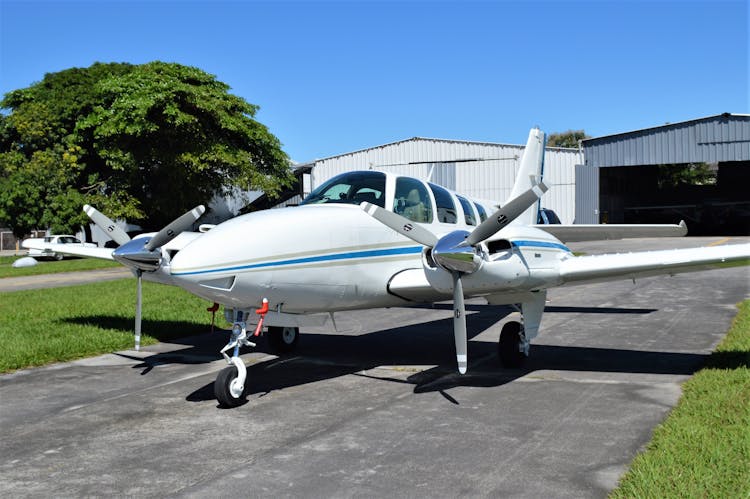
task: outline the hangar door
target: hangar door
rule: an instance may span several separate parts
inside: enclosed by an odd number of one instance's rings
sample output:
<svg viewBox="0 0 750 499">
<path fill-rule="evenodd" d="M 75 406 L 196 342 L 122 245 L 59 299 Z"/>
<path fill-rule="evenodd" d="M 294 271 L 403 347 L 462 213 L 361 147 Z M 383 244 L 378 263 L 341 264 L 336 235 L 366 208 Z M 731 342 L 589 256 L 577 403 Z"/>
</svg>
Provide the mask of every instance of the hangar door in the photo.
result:
<svg viewBox="0 0 750 499">
<path fill-rule="evenodd" d="M 747 235 L 750 231 L 750 200 L 747 195 L 747 187 L 750 183 L 750 161 L 733 162 L 611 167 L 601 168 L 599 202 L 601 223 L 678 223 L 681 219 L 686 221 L 690 235 Z"/>
<path fill-rule="evenodd" d="M 574 223 L 579 224 L 599 224 L 599 167 L 594 167 L 582 165 L 575 165 L 575 218 Z"/>
</svg>

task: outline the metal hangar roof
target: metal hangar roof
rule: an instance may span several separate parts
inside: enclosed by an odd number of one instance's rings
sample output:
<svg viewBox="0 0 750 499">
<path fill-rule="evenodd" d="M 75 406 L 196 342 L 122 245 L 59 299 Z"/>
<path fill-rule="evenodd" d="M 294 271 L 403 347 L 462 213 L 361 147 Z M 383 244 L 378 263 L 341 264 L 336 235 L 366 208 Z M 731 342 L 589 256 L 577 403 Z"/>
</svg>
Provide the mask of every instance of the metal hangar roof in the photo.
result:
<svg viewBox="0 0 750 499">
<path fill-rule="evenodd" d="M 628 132 L 594 138 L 582 141 L 586 165 L 600 167 L 631 166 L 696 163 L 701 162 L 711 163 L 735 161 L 750 161 L 750 115 L 724 113 L 722 114 Z"/>
</svg>

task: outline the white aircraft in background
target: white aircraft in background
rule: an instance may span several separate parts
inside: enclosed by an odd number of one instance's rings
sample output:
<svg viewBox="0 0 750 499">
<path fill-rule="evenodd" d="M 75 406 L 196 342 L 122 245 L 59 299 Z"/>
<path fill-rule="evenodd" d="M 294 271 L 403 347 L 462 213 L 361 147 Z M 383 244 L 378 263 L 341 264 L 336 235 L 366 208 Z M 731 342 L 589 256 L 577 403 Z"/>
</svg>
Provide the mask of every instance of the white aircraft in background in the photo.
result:
<svg viewBox="0 0 750 499">
<path fill-rule="evenodd" d="M 530 342 L 538 333 L 549 287 L 702 270 L 716 263 L 750 258 L 750 244 L 576 257 L 563 242 L 641 237 L 684 236 L 688 230 L 683 222 L 678 225 L 535 225 L 538 202 L 547 188 L 540 180 L 544 154 L 544 133 L 532 128 L 509 201 L 497 209 L 490 203 L 473 200 L 422 180 L 376 171 L 348 172 L 333 178 L 316 189 L 298 207 L 245 214 L 215 226 L 201 226 L 200 232 L 187 232 L 205 211 L 202 205 L 188 212 L 157 233 L 143 234 L 132 239 L 105 216 L 88 205 L 83 210 L 119 245 L 118 249 L 41 246 L 63 253 L 117 260 L 133 270 L 138 279 L 136 314 L 136 350 L 141 336 L 141 279 L 179 286 L 198 296 L 225 306 L 225 319 L 233 324 L 230 342 L 220 351 L 230 365 L 220 372 L 213 386 L 218 401 L 225 406 L 237 406 L 245 400 L 246 367 L 238 355 L 241 346 L 256 346 L 249 340 L 266 326 L 272 348 L 285 353 L 297 346 L 300 325 L 321 324 L 336 311 L 398 306 L 453 299 L 456 358 L 459 372 L 465 374 L 468 363 L 464 298 L 483 297 L 490 304 L 512 304 L 521 312 L 521 322 L 506 322 L 499 337 L 499 356 L 504 366 L 519 367 L 529 354 Z"/>
</svg>

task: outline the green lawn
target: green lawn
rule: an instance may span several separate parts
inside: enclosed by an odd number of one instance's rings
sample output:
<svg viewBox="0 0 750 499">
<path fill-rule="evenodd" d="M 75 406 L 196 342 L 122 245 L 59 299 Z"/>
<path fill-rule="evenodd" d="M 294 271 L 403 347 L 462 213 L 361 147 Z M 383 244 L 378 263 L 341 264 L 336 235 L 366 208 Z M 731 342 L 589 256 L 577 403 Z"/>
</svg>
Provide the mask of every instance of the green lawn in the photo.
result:
<svg viewBox="0 0 750 499">
<path fill-rule="evenodd" d="M 121 266 L 118 262 L 93 258 L 79 258 L 67 259 L 60 261 L 40 260 L 36 266 L 19 268 L 13 268 L 11 263 L 22 257 L 14 256 L 2 256 L 0 259 L 0 278 L 47 274 L 87 270 Z"/>
<path fill-rule="evenodd" d="M 629 470 L 611 496 L 616 498 L 651 497 L 691 497 L 750 498 L 750 300 L 740 303 L 740 310 L 728 334 L 709 359 L 707 365 L 684 384 L 682 398 L 665 422 L 657 427 L 647 449 L 636 457 Z"/>
<path fill-rule="evenodd" d="M 136 286 L 135 278 L 71 287 L 0 293 L 0 372 L 91 356 L 107 352 L 133 348 L 134 309 Z M 146 345 L 208 331 L 210 327 L 210 313 L 205 310 L 211 304 L 175 287 L 143 282 L 143 333 L 142 344 Z M 223 327 L 225 322 L 217 316 L 217 324 Z"/>
</svg>

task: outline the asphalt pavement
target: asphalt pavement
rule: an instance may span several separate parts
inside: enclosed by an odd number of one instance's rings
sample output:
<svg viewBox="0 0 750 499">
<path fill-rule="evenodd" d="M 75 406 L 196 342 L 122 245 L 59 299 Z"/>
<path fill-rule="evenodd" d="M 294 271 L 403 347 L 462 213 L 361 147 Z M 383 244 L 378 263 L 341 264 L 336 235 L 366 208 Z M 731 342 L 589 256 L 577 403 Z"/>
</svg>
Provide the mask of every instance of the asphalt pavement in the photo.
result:
<svg viewBox="0 0 750 499">
<path fill-rule="evenodd" d="M 728 329 L 738 302 L 749 297 L 750 269 L 744 267 L 550 290 L 542 328 L 525 369 L 504 369 L 498 366 L 496 352 L 500 329 L 513 310 L 468 301 L 469 372 L 462 376 L 455 372 L 451 306 L 380 309 L 336 314 L 337 332 L 329 326 L 304 330 L 295 355 L 279 358 L 269 354 L 265 342 L 243 357 L 249 365 L 249 403 L 234 409 L 219 409 L 213 396 L 212 381 L 224 365 L 217 352 L 227 341 L 227 331 L 187 338 L 181 341 L 0 376 L 0 495 L 7 497 L 91 496 L 274 497 L 605 497 L 680 396 L 680 384 L 699 368 Z M 572 249 L 589 253 L 696 246 L 718 242 L 721 238 L 653 240 L 576 244 Z M 728 242 L 746 242 L 749 238 L 734 238 Z"/>
<path fill-rule="evenodd" d="M 54 274 L 46 274 L 30 276 L 0 278 L 0 292 L 9 292 L 25 290 L 72 286 L 96 282 L 106 281 L 125 278 L 133 276 L 132 272 L 128 269 L 124 267 L 109 268 L 85 271 L 66 272 Z"/>
</svg>

